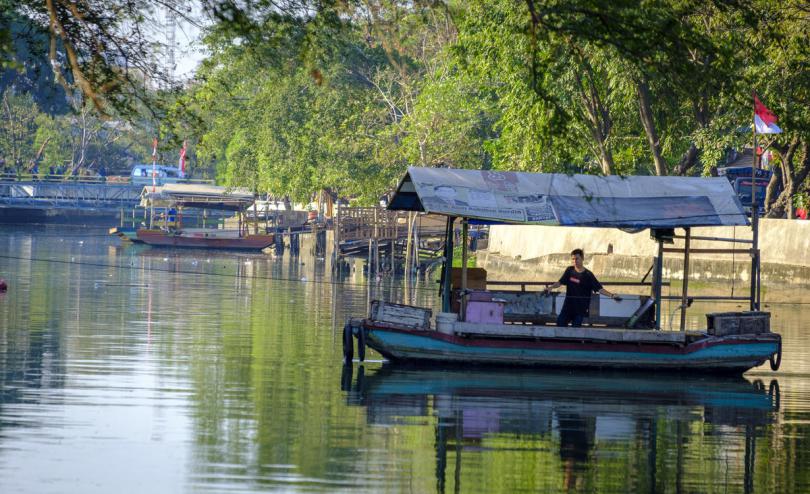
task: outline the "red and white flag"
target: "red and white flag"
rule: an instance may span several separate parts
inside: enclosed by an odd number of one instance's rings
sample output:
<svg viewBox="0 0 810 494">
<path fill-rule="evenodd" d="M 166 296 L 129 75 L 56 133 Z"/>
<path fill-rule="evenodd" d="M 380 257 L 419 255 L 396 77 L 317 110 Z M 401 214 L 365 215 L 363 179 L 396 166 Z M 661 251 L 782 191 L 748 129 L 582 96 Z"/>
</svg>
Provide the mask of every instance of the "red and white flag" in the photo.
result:
<svg viewBox="0 0 810 494">
<path fill-rule="evenodd" d="M 152 157 L 154 158 L 158 157 L 157 156 L 158 139 L 153 137 L 153 144 Z"/>
<path fill-rule="evenodd" d="M 179 177 L 185 177 L 186 153 L 187 141 L 184 140 L 180 151 L 179 164 Z"/>
<path fill-rule="evenodd" d="M 759 100 L 756 94 L 754 94 L 754 106 L 755 112 L 754 121 L 756 132 L 762 134 L 776 134 L 782 132 L 781 128 L 776 125 L 777 119 L 776 115 Z"/>
</svg>

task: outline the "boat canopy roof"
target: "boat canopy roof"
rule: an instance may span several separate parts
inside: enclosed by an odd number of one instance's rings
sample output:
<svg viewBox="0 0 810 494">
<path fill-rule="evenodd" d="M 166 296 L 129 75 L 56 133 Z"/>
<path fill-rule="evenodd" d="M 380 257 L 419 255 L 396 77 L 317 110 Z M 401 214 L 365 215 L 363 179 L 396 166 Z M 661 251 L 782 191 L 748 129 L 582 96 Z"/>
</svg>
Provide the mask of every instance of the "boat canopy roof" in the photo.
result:
<svg viewBox="0 0 810 494">
<path fill-rule="evenodd" d="M 230 188 L 212 185 L 172 183 L 157 187 L 145 186 L 141 194 L 141 205 L 145 207 L 150 204 L 161 207 L 182 207 L 215 209 L 237 211 L 246 209 L 254 203 L 255 199 L 253 194 L 246 189 Z"/>
<path fill-rule="evenodd" d="M 481 170 L 409 167 L 387 209 L 424 212 L 471 219 L 474 223 L 491 224 L 502 223 L 602 227 L 630 229 L 731 225 L 747 225 L 748 221 L 739 200 L 727 178 L 636 176 L 606 176 L 551 174 Z"/>
</svg>

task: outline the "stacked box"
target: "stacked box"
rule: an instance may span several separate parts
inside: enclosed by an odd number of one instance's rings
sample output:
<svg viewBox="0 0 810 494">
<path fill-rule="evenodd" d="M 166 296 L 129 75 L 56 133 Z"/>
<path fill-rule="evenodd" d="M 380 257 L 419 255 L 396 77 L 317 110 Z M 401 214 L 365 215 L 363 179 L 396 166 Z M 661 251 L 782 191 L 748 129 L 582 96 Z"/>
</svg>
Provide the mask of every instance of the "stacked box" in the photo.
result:
<svg viewBox="0 0 810 494">
<path fill-rule="evenodd" d="M 752 312 L 737 312 L 711 313 L 707 314 L 707 333 L 716 336 L 722 336 L 742 334 L 761 334 L 770 332 L 770 312 L 750 311 Z"/>
</svg>

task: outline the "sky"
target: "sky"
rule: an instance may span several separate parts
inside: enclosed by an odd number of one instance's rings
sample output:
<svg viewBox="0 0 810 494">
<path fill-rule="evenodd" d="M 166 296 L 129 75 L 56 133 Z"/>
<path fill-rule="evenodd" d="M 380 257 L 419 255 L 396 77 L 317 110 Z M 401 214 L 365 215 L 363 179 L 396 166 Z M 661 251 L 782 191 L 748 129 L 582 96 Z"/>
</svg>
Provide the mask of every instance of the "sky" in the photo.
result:
<svg viewBox="0 0 810 494">
<path fill-rule="evenodd" d="M 190 79 L 201 61 L 205 58 L 206 54 L 201 41 L 202 32 L 200 28 L 205 26 L 208 21 L 203 14 L 199 4 L 195 4 L 191 12 L 186 13 L 193 21 L 185 20 L 179 16 L 175 15 L 175 64 L 174 77 L 179 80 Z M 155 33 L 156 40 L 163 44 L 169 44 L 169 27 L 167 11 L 157 13 L 159 23 L 163 23 L 163 28 Z"/>
</svg>

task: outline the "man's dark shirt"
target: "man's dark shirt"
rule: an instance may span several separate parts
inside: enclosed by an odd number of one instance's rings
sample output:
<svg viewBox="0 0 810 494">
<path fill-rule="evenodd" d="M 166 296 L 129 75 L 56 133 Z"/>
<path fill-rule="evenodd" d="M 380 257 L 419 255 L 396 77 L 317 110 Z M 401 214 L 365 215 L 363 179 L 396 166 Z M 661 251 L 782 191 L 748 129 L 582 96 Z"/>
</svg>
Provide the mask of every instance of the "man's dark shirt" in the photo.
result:
<svg viewBox="0 0 810 494">
<path fill-rule="evenodd" d="M 590 304 L 591 293 L 598 292 L 602 287 L 601 283 L 597 280 L 593 273 L 586 269 L 579 273 L 572 265 L 566 269 L 559 281 L 560 284 L 566 286 L 566 297 L 563 306 L 563 310 L 567 310 L 574 314 L 579 314 L 588 315 Z"/>
</svg>

